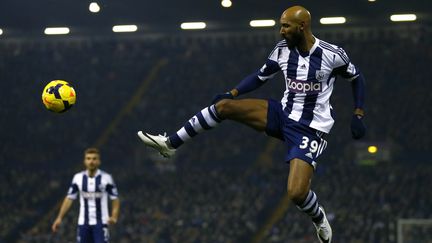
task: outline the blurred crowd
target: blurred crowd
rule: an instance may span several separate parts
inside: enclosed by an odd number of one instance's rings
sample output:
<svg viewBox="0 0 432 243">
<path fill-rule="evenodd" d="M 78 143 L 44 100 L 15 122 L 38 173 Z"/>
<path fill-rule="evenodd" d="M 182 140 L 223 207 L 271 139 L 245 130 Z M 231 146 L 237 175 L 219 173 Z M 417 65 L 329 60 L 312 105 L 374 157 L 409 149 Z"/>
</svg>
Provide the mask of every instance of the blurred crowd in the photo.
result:
<svg viewBox="0 0 432 243">
<path fill-rule="evenodd" d="M 153 133 L 174 132 L 188 119 L 210 103 L 213 95 L 229 90 L 248 74 L 259 69 L 279 38 L 275 33 L 214 36 L 106 39 L 9 41 L 0 43 L 0 88 L 5 91 L 0 99 L 1 150 L 0 203 L 0 242 L 74 242 L 77 207 L 68 215 L 59 234 L 51 236 L 49 228 L 73 174 L 82 169 L 82 153 L 85 148 L 96 144 L 101 146 L 103 169 L 113 174 L 120 191 L 122 203 L 120 223 L 112 228 L 112 242 L 222 242 L 249 242 L 262 226 L 284 194 L 288 168 L 282 160 L 284 153 L 282 145 L 269 149 L 272 140 L 245 127 L 231 122 L 222 123 L 218 128 L 198 137 L 180 149 L 172 161 L 163 160 L 142 145 L 135 134 L 142 129 Z M 363 167 L 353 163 L 345 152 L 348 145 L 352 144 L 349 129 L 352 107 L 351 87 L 344 79 L 337 80 L 332 102 L 336 112 L 336 124 L 328 139 L 329 146 L 317 170 L 313 185 L 331 219 L 337 242 L 396 242 L 396 223 L 398 218 L 432 218 L 432 196 L 426 185 L 432 170 L 426 156 L 432 142 L 428 132 L 432 99 L 428 92 L 428 66 L 432 61 L 431 32 L 420 31 L 408 37 L 397 33 L 368 38 L 337 33 L 326 33 L 317 37 L 344 47 L 353 62 L 365 74 L 367 86 L 366 123 L 368 127 L 367 141 L 384 141 L 397 144 L 400 150 L 396 151 L 392 161 L 369 167 Z M 283 219 L 272 227 L 264 242 L 313 242 L 315 236 L 313 227 L 308 218 L 290 206 Z M 40 98 L 43 86 L 52 79 L 63 79 L 71 82 L 77 92 L 77 104 L 65 114 L 55 114 L 44 110 Z M 285 88 L 282 76 L 277 76 L 259 90 L 245 97 L 252 97 L 280 99 Z M 263 166 L 264 154 L 270 165 Z"/>
<path fill-rule="evenodd" d="M 198 168 L 186 170 L 166 171 L 153 170 L 138 165 L 131 170 L 126 169 L 114 172 L 121 195 L 122 204 L 121 217 L 117 225 L 111 227 L 111 242 L 187 243 L 204 242 L 212 243 L 251 242 L 258 230 L 263 226 L 275 209 L 279 201 L 284 195 L 288 168 L 282 163 L 269 169 L 258 167 L 244 171 L 239 168 L 210 169 Z M 365 167 L 336 160 L 329 162 L 323 162 L 313 182 L 313 187 L 325 208 L 334 231 L 334 240 L 338 242 L 356 243 L 361 242 L 396 242 L 397 226 L 397 218 L 432 218 L 432 193 L 427 186 L 432 169 L 431 165 L 385 164 L 373 167 Z M 294 205 L 289 205 L 288 210 L 277 224 L 273 225 L 262 242 L 316 242 L 314 228 L 309 218 L 297 210 Z M 71 242 L 75 239 L 76 219 L 78 206 L 76 202 L 71 213 L 65 219 L 60 232 L 56 235 L 49 233 L 52 217 L 44 221 L 34 230 L 21 235 L 19 242 Z M 406 226 L 405 230 L 407 239 L 417 237 L 412 242 L 428 242 L 432 225 L 420 226 L 422 227 Z"/>
</svg>

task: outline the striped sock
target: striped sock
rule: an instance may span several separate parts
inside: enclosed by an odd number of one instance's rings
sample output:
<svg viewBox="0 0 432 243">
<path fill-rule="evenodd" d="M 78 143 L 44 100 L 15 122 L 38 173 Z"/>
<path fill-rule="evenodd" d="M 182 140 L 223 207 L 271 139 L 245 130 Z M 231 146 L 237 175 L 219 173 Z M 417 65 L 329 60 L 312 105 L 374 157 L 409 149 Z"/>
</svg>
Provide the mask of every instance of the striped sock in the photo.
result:
<svg viewBox="0 0 432 243">
<path fill-rule="evenodd" d="M 189 140 L 195 136 L 199 133 L 205 130 L 209 130 L 217 126 L 222 120 L 218 116 L 215 105 L 210 106 L 203 109 L 194 116 L 179 130 L 175 133 L 169 136 L 169 140 L 170 144 L 173 148 L 177 148 L 185 142 Z"/>
<path fill-rule="evenodd" d="M 320 210 L 317 197 L 315 193 L 314 192 L 310 190 L 305 200 L 301 205 L 297 205 L 297 208 L 309 215 L 312 219 L 313 222 L 318 223 L 322 220 L 324 215 L 322 211 Z"/>
</svg>

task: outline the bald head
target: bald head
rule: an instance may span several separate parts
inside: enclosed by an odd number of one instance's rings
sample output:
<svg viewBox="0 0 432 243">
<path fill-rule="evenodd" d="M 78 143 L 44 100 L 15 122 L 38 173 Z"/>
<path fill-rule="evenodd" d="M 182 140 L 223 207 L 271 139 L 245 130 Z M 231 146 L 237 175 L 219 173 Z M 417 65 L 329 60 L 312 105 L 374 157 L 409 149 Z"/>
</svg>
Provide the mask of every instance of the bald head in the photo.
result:
<svg viewBox="0 0 432 243">
<path fill-rule="evenodd" d="M 281 27 L 280 32 L 281 36 L 285 39 L 287 43 L 289 48 L 295 47 L 299 47 L 304 50 L 308 50 L 310 46 L 314 41 L 313 36 L 311 30 L 311 16 L 308 10 L 301 6 L 294 6 L 285 10 L 282 14 L 280 21 L 280 25 Z"/>
<path fill-rule="evenodd" d="M 308 10 L 301 6 L 294 6 L 289 8 L 284 11 L 281 17 L 281 21 L 283 19 L 287 21 L 293 22 L 300 25 L 304 25 L 305 30 L 306 28 L 310 30 L 311 18 L 310 12 Z"/>
</svg>

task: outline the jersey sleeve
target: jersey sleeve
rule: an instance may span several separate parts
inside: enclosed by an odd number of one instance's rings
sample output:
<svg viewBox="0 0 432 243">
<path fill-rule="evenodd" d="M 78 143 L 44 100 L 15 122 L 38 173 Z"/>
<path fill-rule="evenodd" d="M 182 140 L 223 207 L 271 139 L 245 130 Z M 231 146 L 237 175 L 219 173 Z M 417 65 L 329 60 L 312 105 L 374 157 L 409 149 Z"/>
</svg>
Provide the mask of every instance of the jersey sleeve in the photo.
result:
<svg viewBox="0 0 432 243">
<path fill-rule="evenodd" d="M 264 65 L 261 68 L 258 73 L 258 77 L 261 81 L 265 82 L 266 81 L 273 78 L 277 73 L 277 72 L 281 70 L 280 65 L 279 67 L 278 59 L 280 51 L 280 48 L 277 44 L 276 46 L 270 54 Z"/>
<path fill-rule="evenodd" d="M 354 80 L 356 78 L 360 75 L 359 71 L 351 61 L 346 53 L 342 48 L 338 48 L 338 52 L 335 56 L 334 62 L 335 66 L 335 74 L 336 74 L 350 81 Z"/>
<path fill-rule="evenodd" d="M 118 191 L 114 181 L 111 175 L 109 176 L 108 177 L 108 182 L 107 180 L 106 190 L 111 200 L 114 200 L 118 198 Z"/>
<path fill-rule="evenodd" d="M 67 198 L 72 199 L 70 200 L 75 200 L 77 197 L 79 189 L 78 186 L 77 181 L 77 177 L 76 174 L 73 178 L 70 186 L 67 193 Z"/>
</svg>

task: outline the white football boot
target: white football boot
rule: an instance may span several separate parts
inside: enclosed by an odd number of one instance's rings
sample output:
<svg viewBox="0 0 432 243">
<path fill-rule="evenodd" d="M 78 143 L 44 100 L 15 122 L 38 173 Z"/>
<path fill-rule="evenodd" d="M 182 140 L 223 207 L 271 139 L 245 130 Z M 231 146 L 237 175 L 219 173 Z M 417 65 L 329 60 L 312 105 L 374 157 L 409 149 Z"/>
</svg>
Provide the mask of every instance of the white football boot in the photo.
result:
<svg viewBox="0 0 432 243">
<path fill-rule="evenodd" d="M 177 149 L 171 148 L 168 145 L 168 138 L 166 134 L 162 135 L 151 135 L 147 133 L 143 133 L 142 131 L 138 131 L 137 135 L 138 135 L 140 139 L 144 142 L 144 144 L 155 149 L 163 156 L 167 158 L 171 157 L 175 154 L 176 150 Z"/>
<path fill-rule="evenodd" d="M 317 224 L 314 223 L 314 225 L 316 229 L 318 238 L 320 242 L 321 243 L 330 243 L 332 240 L 332 230 L 330 225 L 328 221 L 324 210 L 322 206 L 319 206 L 320 209 L 323 213 L 323 217 L 322 222 L 321 222 Z"/>
</svg>

